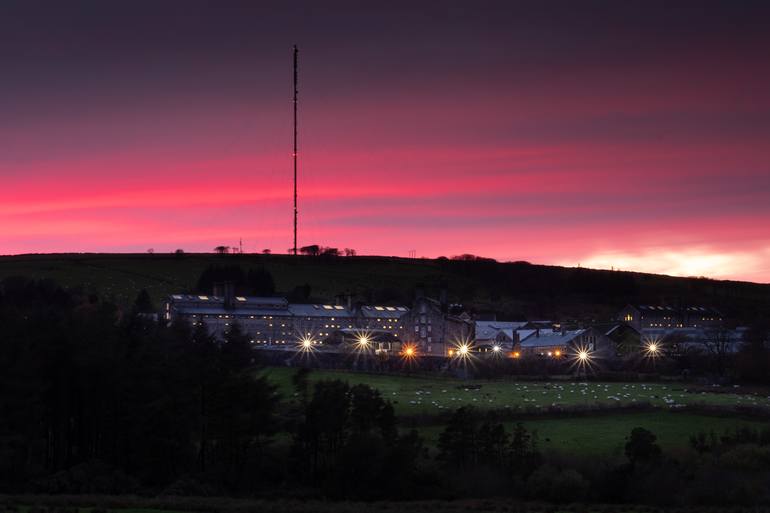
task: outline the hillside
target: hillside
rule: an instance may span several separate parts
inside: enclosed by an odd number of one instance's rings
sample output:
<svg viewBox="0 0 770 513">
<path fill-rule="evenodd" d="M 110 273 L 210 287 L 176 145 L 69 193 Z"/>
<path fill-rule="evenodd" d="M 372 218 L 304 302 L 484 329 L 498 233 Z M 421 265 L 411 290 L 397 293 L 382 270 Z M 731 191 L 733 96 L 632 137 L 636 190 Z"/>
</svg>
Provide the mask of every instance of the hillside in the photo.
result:
<svg viewBox="0 0 770 513">
<path fill-rule="evenodd" d="M 524 262 L 507 263 L 379 257 L 295 257 L 287 255 L 141 254 L 59 254 L 7 256 L 0 257 L 0 279 L 16 274 L 37 279 L 50 278 L 68 287 L 77 287 L 112 299 L 122 305 L 130 304 L 142 288 L 147 289 L 157 304 L 164 295 L 174 292 L 192 291 L 201 272 L 210 265 L 238 265 L 245 269 L 264 267 L 273 275 L 278 293 L 287 293 L 298 286 L 310 285 L 310 301 L 330 302 L 339 294 L 351 293 L 356 300 L 372 303 L 410 303 L 417 288 L 423 288 L 428 295 L 436 296 L 445 287 L 450 301 L 463 303 L 477 313 L 496 312 L 500 318 L 518 319 L 535 318 L 608 320 L 625 303 L 714 305 L 736 322 L 745 323 L 770 312 L 770 285 L 696 278 L 683 278 L 637 273 L 535 265 Z"/>
</svg>

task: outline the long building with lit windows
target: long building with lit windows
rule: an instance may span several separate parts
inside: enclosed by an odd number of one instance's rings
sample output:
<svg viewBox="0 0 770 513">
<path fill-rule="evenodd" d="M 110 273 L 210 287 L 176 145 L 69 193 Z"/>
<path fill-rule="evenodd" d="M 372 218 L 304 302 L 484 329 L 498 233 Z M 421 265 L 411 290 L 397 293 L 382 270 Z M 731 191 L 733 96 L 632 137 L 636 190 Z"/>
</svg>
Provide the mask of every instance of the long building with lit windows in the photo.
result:
<svg viewBox="0 0 770 513">
<path fill-rule="evenodd" d="M 221 339 L 236 322 L 255 345 L 276 346 L 296 344 L 300 339 L 309 339 L 320 345 L 339 330 L 370 330 L 399 337 L 402 331 L 401 317 L 410 310 L 402 306 L 362 306 L 356 309 L 348 306 L 327 304 L 291 304 L 284 298 L 220 295 L 220 296 L 176 294 L 168 297 L 164 307 L 164 319 L 168 322 L 184 320 L 194 326 L 205 325 L 214 337 Z"/>
<path fill-rule="evenodd" d="M 695 306 L 678 307 L 654 305 L 627 305 L 618 313 L 617 320 L 631 326 L 639 332 L 649 329 L 670 328 L 716 328 L 723 326 L 723 316 L 719 311 L 711 307 Z"/>
</svg>

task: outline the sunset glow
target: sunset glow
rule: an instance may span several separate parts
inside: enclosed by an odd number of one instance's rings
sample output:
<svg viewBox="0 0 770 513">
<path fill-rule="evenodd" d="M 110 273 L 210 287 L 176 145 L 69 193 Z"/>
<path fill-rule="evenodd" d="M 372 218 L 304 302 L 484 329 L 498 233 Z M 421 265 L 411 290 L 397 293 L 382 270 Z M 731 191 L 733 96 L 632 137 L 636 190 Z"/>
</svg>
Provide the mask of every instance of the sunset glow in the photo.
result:
<svg viewBox="0 0 770 513">
<path fill-rule="evenodd" d="M 0 105 L 0 254 L 79 252 L 209 251 L 221 244 L 234 246 L 242 237 L 245 252 L 286 252 L 291 245 L 291 47 L 295 42 L 301 47 L 300 114 L 299 243 L 354 248 L 361 254 L 434 257 L 473 253 L 502 260 L 770 282 L 770 72 L 764 55 L 770 36 L 748 11 L 731 13 L 742 23 L 724 24 L 708 12 L 648 6 L 642 13 L 618 3 L 599 21 L 587 12 L 565 15 L 530 6 L 491 15 L 447 7 L 437 24 L 428 5 L 374 12 L 353 7 L 262 12 L 246 3 L 211 14 L 190 7 L 183 18 L 169 4 L 127 27 L 121 24 L 143 8 L 126 3 L 92 16 L 68 14 L 63 5 L 43 15 L 20 4 L 0 10 L 4 75 Z M 341 53 L 340 41 L 358 41 Z M 65 14 L 71 30 L 59 29 Z"/>
</svg>

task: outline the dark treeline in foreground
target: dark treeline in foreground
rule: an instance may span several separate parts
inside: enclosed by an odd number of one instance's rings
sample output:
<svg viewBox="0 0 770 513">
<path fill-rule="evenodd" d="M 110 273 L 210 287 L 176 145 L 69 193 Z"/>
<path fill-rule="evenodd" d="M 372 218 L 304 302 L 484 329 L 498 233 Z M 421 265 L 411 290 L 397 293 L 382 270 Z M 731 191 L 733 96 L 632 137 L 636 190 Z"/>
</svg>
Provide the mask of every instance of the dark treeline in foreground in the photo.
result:
<svg viewBox="0 0 770 513">
<path fill-rule="evenodd" d="M 650 503 L 668 505 L 709 504 L 770 504 L 770 431 L 742 431 L 730 434 L 693 433 L 690 450 L 668 455 L 657 446 L 655 434 L 640 428 L 629 433 L 623 454 L 601 457 L 541 452 L 537 434 L 470 408 L 461 408 L 448 418 L 435 448 L 429 451 L 419 433 L 399 424 L 391 404 L 370 387 L 323 380 L 310 385 L 308 371 L 299 370 L 294 378 L 294 401 L 279 397 L 271 384 L 259 376 L 258 365 L 246 339 L 235 326 L 224 343 L 216 343 L 203 330 L 182 326 L 163 327 L 141 313 L 149 299 L 143 294 L 133 312 L 122 312 L 97 297 L 65 291 L 52 282 L 12 278 L 0 282 L 0 492 L 69 493 L 125 493 L 310 497 L 342 499 L 393 499 L 504 496 L 523 500 Z"/>
</svg>

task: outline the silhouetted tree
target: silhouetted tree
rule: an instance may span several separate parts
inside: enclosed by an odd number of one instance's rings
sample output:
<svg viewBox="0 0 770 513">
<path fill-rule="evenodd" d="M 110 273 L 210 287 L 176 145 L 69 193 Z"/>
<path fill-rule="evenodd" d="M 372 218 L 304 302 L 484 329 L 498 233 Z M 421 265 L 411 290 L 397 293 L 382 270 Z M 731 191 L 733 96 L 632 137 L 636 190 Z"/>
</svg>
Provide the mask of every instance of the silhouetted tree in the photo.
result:
<svg viewBox="0 0 770 513">
<path fill-rule="evenodd" d="M 157 311 L 153 304 L 149 294 L 146 289 L 142 289 L 139 293 L 134 303 L 134 310 L 139 313 L 153 313 Z"/>
<path fill-rule="evenodd" d="M 478 455 L 478 428 L 479 420 L 477 411 L 471 406 L 464 406 L 455 410 L 448 424 L 439 437 L 438 444 L 439 453 L 438 458 L 462 468 L 475 465 Z"/>
<path fill-rule="evenodd" d="M 222 266 L 211 264 L 201 273 L 196 286 L 196 291 L 203 294 L 213 294 L 214 284 L 228 282 L 232 283 L 236 291 L 242 292 L 246 285 L 246 277 L 241 267 L 237 265 L 226 265 Z"/>
<path fill-rule="evenodd" d="M 744 334 L 742 343 L 738 357 L 738 370 L 743 378 L 753 382 L 767 382 L 770 378 L 770 321 L 764 318 L 754 322 Z"/>
<path fill-rule="evenodd" d="M 480 427 L 477 435 L 479 447 L 479 459 L 486 464 L 496 467 L 502 467 L 508 463 L 510 448 L 510 436 L 501 423 L 487 420 Z"/>
<path fill-rule="evenodd" d="M 272 296 L 275 292 L 275 284 L 272 274 L 263 267 L 260 267 L 255 269 L 250 269 L 247 274 L 246 283 L 250 294 L 258 296 Z"/>
<path fill-rule="evenodd" d="M 234 322 L 226 333 L 224 338 L 224 342 L 221 346 L 221 355 L 224 372 L 236 373 L 250 367 L 254 364 L 254 352 L 250 342 L 250 338 L 242 329 L 240 323 Z"/>
<path fill-rule="evenodd" d="M 299 248 L 299 252 L 302 254 L 310 256 L 318 256 L 320 253 L 320 246 L 316 244 L 312 244 L 314 245 L 310 245 Z"/>
<path fill-rule="evenodd" d="M 306 284 L 299 286 L 293 288 L 288 295 L 288 300 L 291 302 L 295 302 L 299 303 L 306 302 L 309 300 L 311 293 L 311 286 L 306 283 Z"/>
<path fill-rule="evenodd" d="M 657 438 L 653 433 L 646 429 L 639 427 L 633 428 L 625 446 L 625 454 L 632 465 L 651 461 L 659 457 L 661 453 L 661 449 L 655 442 Z"/>
<path fill-rule="evenodd" d="M 517 423 L 514 427 L 510 445 L 510 468 L 514 474 L 526 476 L 534 470 L 538 465 L 540 460 L 540 456 L 537 446 L 537 433 L 528 431 L 521 423 Z"/>
<path fill-rule="evenodd" d="M 734 342 L 731 337 L 731 331 L 725 328 L 719 327 L 706 330 L 704 336 L 700 341 L 701 346 L 705 349 L 706 353 L 712 358 L 716 372 L 720 377 L 724 374 L 728 358 L 733 351 Z"/>
<path fill-rule="evenodd" d="M 296 393 L 300 398 L 303 405 L 307 404 L 309 392 L 309 377 L 311 373 L 311 369 L 304 367 L 300 367 L 292 377 L 292 385 Z"/>
</svg>

